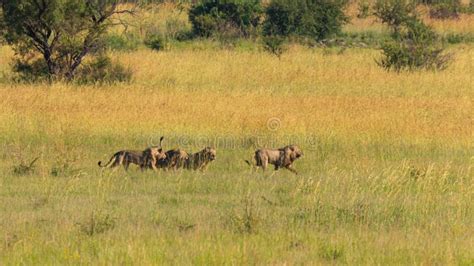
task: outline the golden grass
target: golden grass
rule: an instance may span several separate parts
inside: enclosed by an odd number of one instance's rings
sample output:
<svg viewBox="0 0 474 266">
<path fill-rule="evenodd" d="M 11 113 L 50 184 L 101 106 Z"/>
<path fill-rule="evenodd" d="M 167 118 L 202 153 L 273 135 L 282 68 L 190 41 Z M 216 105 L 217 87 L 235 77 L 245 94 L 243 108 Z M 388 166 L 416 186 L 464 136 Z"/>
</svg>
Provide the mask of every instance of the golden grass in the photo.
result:
<svg viewBox="0 0 474 266">
<path fill-rule="evenodd" d="M 403 136 L 415 139 L 431 139 L 440 140 L 451 138 L 462 142 L 470 138 L 472 133 L 469 124 L 472 105 L 471 69 L 473 50 L 468 47 L 457 53 L 455 63 L 445 72 L 424 72 L 409 74 L 388 73 L 376 66 L 374 59 L 378 54 L 370 50 L 352 49 L 341 55 L 332 54 L 328 55 L 295 46 L 282 60 L 257 52 L 209 51 L 174 51 L 159 53 L 143 50 L 116 56 L 119 60 L 133 69 L 135 73 L 135 81 L 129 85 L 125 84 L 103 88 L 87 87 L 72 88 L 63 84 L 36 86 L 25 85 L 3 86 L 2 91 L 3 97 L 0 101 L 4 122 L 22 117 L 28 120 L 45 120 L 58 130 L 64 126 L 95 132 L 108 128 L 115 130 L 126 127 L 148 130 L 160 128 L 186 129 L 236 135 L 265 130 L 267 119 L 277 116 L 282 122 L 282 133 L 304 133 L 317 132 L 345 135 L 396 138 Z"/>
<path fill-rule="evenodd" d="M 374 264 L 389 265 L 412 264 L 472 265 L 474 240 L 472 202 L 474 190 L 472 175 L 472 155 L 473 45 L 458 45 L 450 48 L 456 60 L 446 71 L 434 72 L 394 73 L 384 71 L 374 63 L 380 52 L 368 49 L 315 49 L 293 46 L 280 60 L 257 49 L 253 51 L 210 49 L 206 42 L 154 53 L 143 48 L 129 53 L 112 53 L 113 58 L 130 67 L 135 72 L 132 83 L 107 86 L 79 86 L 68 84 L 34 84 L 8 83 L 12 50 L 0 47 L 0 202 L 0 263 L 5 264 L 200 264 L 211 265 L 234 264 Z M 165 148 L 184 146 L 196 151 L 215 138 L 227 138 L 236 145 L 219 145 L 216 160 L 205 173 L 182 171 L 177 172 L 99 171 L 97 160 L 105 160 L 117 150 L 125 148 L 141 149 L 162 135 L 166 135 Z M 282 171 L 273 174 L 250 171 L 242 159 L 250 158 L 255 147 L 283 145 L 293 141 L 303 148 L 305 156 L 294 164 L 300 175 Z M 21 175 L 12 170 L 21 162 L 29 162 L 38 155 L 39 159 L 33 173 Z M 267 123 L 270 118 L 278 118 L 282 126 L 275 131 L 269 130 Z"/>
<path fill-rule="evenodd" d="M 439 34 L 452 33 L 474 34 L 474 15 L 466 14 L 460 14 L 459 19 L 438 20 L 429 18 L 429 9 L 421 5 L 417 10 L 425 22 L 433 27 Z M 347 9 L 347 15 L 351 17 L 350 23 L 345 26 L 344 29 L 349 32 L 371 31 L 382 32 L 388 29 L 384 26 L 372 15 L 363 19 L 357 18 L 358 10 L 358 2 L 354 1 Z M 467 6 L 469 4 L 463 3 Z"/>
</svg>

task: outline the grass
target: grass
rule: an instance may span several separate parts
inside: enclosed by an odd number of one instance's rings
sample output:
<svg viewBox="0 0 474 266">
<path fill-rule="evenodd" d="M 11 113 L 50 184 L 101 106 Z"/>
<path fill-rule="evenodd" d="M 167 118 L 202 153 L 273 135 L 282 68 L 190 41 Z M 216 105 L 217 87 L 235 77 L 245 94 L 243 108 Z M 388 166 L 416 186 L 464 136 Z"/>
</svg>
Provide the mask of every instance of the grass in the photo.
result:
<svg viewBox="0 0 474 266">
<path fill-rule="evenodd" d="M 341 53 L 337 48 L 311 49 L 294 45 L 279 59 L 258 49 L 222 49 L 202 40 L 157 53 L 141 47 L 130 53 L 112 52 L 111 56 L 134 70 L 134 82 L 109 86 L 77 86 L 66 84 L 22 84 L 9 82 L 12 51 L 7 47 L 0 47 L 0 215 L 0 260 L 2 265 L 23 264 L 349 264 L 442 264 L 471 265 L 474 261 L 472 145 L 472 44 L 459 44 L 449 48 L 455 53 L 455 63 L 443 72 L 390 73 L 380 69 L 373 60 L 381 55 L 373 49 L 348 48 Z M 211 144 L 218 149 L 217 159 L 206 172 L 179 172 L 100 171 L 96 161 L 107 160 L 115 151 L 126 148 L 140 149 L 157 142 L 163 134 L 165 148 L 182 147 L 193 152 Z M 241 159 L 250 159 L 254 148 L 263 146 L 277 147 L 296 142 L 306 154 L 294 164 L 300 176 L 284 171 L 263 173 L 251 171 Z M 37 157 L 34 167 L 23 173 L 14 172 L 19 165 L 27 165 Z"/>
</svg>

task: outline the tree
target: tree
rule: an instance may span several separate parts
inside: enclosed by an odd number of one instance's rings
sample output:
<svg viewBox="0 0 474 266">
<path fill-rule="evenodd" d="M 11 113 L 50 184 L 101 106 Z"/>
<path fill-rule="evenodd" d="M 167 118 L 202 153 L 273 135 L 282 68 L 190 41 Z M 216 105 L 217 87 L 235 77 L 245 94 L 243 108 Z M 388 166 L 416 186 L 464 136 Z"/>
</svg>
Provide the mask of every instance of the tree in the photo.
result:
<svg viewBox="0 0 474 266">
<path fill-rule="evenodd" d="M 452 59 L 452 55 L 444 53 L 444 49 L 441 45 L 438 37 L 432 28 L 425 24 L 417 15 L 412 3 L 402 0 L 378 0 L 375 6 L 375 14 L 383 23 L 388 25 L 392 29 L 391 40 L 384 43 L 381 48 L 384 56 L 378 61 L 378 64 L 388 70 L 392 69 L 398 71 L 405 69 L 411 70 L 416 69 L 444 69 Z"/>
<path fill-rule="evenodd" d="M 384 24 L 386 24 L 397 34 L 402 26 L 403 23 L 407 21 L 410 17 L 414 17 L 416 10 L 416 2 L 412 2 L 405 0 L 377 0 L 374 7 L 374 15 Z"/>
<path fill-rule="evenodd" d="M 348 17 L 344 13 L 344 8 L 348 1 L 346 0 L 272 0 L 266 8 L 266 19 L 264 23 L 264 34 L 267 36 L 275 35 L 284 36 L 300 36 L 309 37 L 318 40 L 322 40 L 341 31 L 342 25 L 348 21 Z"/>
<path fill-rule="evenodd" d="M 76 70 L 87 54 L 98 51 L 103 44 L 101 38 L 108 28 L 117 23 L 114 16 L 125 13 L 130 14 L 134 10 L 126 9 L 119 9 L 119 0 L 24 0 L 20 1 L 0 0 L 0 6 L 3 11 L 2 18 L 4 25 L 3 35 L 7 43 L 13 47 L 17 56 L 17 70 L 35 65 L 42 65 L 49 78 L 55 78 L 72 80 Z"/>
<path fill-rule="evenodd" d="M 250 35 L 260 23 L 260 21 L 262 10 L 260 0 L 203 0 L 193 4 L 189 12 L 189 19 L 193 26 L 193 31 L 195 35 L 203 37 L 210 37 L 217 34 L 235 35 L 231 37 L 246 37 Z"/>
</svg>

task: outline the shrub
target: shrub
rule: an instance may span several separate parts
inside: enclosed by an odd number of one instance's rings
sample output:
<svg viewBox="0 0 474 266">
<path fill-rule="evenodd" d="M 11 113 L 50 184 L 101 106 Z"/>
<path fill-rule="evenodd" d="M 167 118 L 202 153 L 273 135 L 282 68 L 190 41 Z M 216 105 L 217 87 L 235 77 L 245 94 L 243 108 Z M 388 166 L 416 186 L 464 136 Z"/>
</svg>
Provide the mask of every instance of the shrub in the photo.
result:
<svg viewBox="0 0 474 266">
<path fill-rule="evenodd" d="M 185 39 L 187 37 L 189 30 L 186 26 L 185 22 L 176 18 L 170 18 L 166 20 L 165 26 L 166 32 L 165 36 L 168 38 L 172 39 L 177 40 Z"/>
<path fill-rule="evenodd" d="M 319 251 L 319 253 L 318 251 L 320 257 L 327 260 L 334 261 L 338 260 L 344 257 L 344 247 L 330 244 L 325 244 L 321 246 L 320 245 Z"/>
<path fill-rule="evenodd" d="M 19 164 L 14 166 L 13 169 L 13 173 L 16 175 L 27 175 L 33 173 L 35 169 L 35 164 L 39 157 L 37 157 L 30 162 L 28 163 L 22 162 Z"/>
<path fill-rule="evenodd" d="M 233 213 L 228 216 L 228 222 L 231 226 L 235 232 L 243 234 L 249 234 L 257 232 L 258 227 L 260 222 L 261 222 L 258 216 L 258 210 L 256 207 L 254 199 L 249 195 L 248 195 L 242 200 L 242 204 L 241 208 L 236 209 Z"/>
<path fill-rule="evenodd" d="M 446 68 L 452 57 L 450 54 L 445 54 L 438 37 L 435 32 L 418 18 L 414 12 L 409 12 L 410 7 L 405 2 L 400 5 L 401 1 L 391 1 L 379 0 L 376 5 L 376 15 L 385 23 L 392 27 L 392 31 L 391 40 L 384 43 L 381 48 L 383 52 L 383 58 L 376 62 L 380 65 L 388 70 L 392 69 L 398 71 L 405 69 L 411 70 L 416 69 L 442 69 Z"/>
<path fill-rule="evenodd" d="M 110 214 L 105 214 L 92 212 L 89 218 L 82 222 L 76 223 L 79 227 L 80 231 L 88 236 L 94 236 L 94 235 L 103 233 L 110 230 L 114 228 L 116 224 L 116 219 L 109 215 Z"/>
<path fill-rule="evenodd" d="M 285 43 L 285 39 L 283 37 L 279 36 L 266 36 L 264 37 L 263 38 L 263 44 L 264 50 L 278 57 L 279 59 L 286 49 Z"/>
<path fill-rule="evenodd" d="M 318 40 L 325 39 L 332 35 L 340 32 L 342 25 L 349 20 L 344 13 L 343 9 L 348 1 L 343 0 L 339 1 L 327 0 L 315 0 L 311 1 L 303 0 L 275 0 L 270 3 L 266 9 L 266 19 L 264 23 L 264 35 L 273 35 L 288 36 L 292 35 L 308 37 Z"/>
<path fill-rule="evenodd" d="M 412 17 L 415 10 L 415 5 L 405 0 L 377 0 L 374 7 L 374 15 L 381 20 L 382 23 L 386 24 L 390 27 L 397 33 L 403 22 L 405 22 L 411 15 Z"/>
<path fill-rule="evenodd" d="M 5 44 L 5 40 L 4 37 L 6 34 L 6 25 L 4 19 L 3 11 L 1 7 L 0 8 L 0 45 L 4 45 Z"/>
<path fill-rule="evenodd" d="M 113 63 L 108 56 L 101 55 L 96 58 L 90 62 L 83 65 L 79 70 L 76 77 L 76 81 L 80 84 L 97 84 L 95 83 L 104 84 L 110 84 L 118 82 L 129 82 L 132 78 L 132 73 L 131 69 L 125 67 L 117 63 Z"/>
<path fill-rule="evenodd" d="M 454 19 L 459 18 L 459 14 L 461 6 L 460 1 L 458 0 L 439 0 L 431 6 L 430 9 L 429 13 L 431 18 L 440 19 Z"/>
<path fill-rule="evenodd" d="M 147 36 L 144 41 L 144 44 L 148 47 L 153 50 L 159 51 L 164 49 L 166 46 L 166 40 L 160 35 L 156 34 L 152 34 L 152 35 Z"/>
<path fill-rule="evenodd" d="M 262 11 L 260 0 L 204 0 L 192 6 L 189 12 L 189 18 L 192 24 L 194 34 L 197 36 L 208 37 L 214 36 L 220 34 L 224 34 L 230 31 L 237 37 L 248 37 L 256 28 L 259 24 Z"/>
<path fill-rule="evenodd" d="M 46 63 L 44 60 L 37 58 L 17 58 L 13 64 L 13 71 L 15 74 L 13 79 L 17 82 L 36 82 L 48 80 L 51 77 Z"/>
<path fill-rule="evenodd" d="M 105 37 L 105 41 L 106 47 L 110 48 L 111 50 L 124 51 L 133 51 L 137 49 L 140 42 L 138 37 L 133 35 L 127 34 L 110 34 Z"/>
<path fill-rule="evenodd" d="M 370 6 L 370 2 L 369 4 L 368 0 L 361 0 L 358 4 L 358 11 L 357 18 L 364 19 L 362 18 L 366 18 L 369 16 Z"/>
</svg>

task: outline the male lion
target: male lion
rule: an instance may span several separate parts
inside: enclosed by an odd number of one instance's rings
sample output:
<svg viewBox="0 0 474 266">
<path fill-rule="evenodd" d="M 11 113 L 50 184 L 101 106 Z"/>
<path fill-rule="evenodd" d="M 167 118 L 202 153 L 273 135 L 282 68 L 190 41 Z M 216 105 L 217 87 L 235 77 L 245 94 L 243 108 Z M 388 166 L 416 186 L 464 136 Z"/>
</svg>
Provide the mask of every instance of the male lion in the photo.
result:
<svg viewBox="0 0 474 266">
<path fill-rule="evenodd" d="M 101 161 L 97 162 L 100 167 L 104 167 L 113 168 L 122 165 L 127 171 L 130 164 L 135 164 L 139 166 L 142 171 L 145 169 L 150 167 L 156 170 L 156 164 L 158 160 L 166 158 L 166 154 L 162 150 L 161 144 L 164 137 L 160 137 L 160 146 L 153 146 L 146 149 L 142 151 L 132 150 L 124 150 L 116 152 L 110 159 L 106 165 L 102 165 Z"/>
<path fill-rule="evenodd" d="M 216 152 L 215 148 L 207 147 L 202 150 L 196 153 L 192 154 L 189 155 L 187 160 L 185 162 L 185 168 L 189 169 L 205 171 L 206 170 L 210 162 L 214 161 L 216 158 Z"/>
<path fill-rule="evenodd" d="M 256 150 L 254 157 L 257 167 L 261 167 L 265 171 L 269 164 L 274 165 L 276 171 L 280 168 L 285 168 L 294 173 L 298 175 L 297 171 L 292 168 L 292 163 L 297 159 L 304 155 L 300 148 L 295 145 L 289 145 L 282 148 L 276 149 L 265 149 L 267 148 Z M 244 160 L 250 165 L 253 165 L 248 160 Z"/>
<path fill-rule="evenodd" d="M 184 167 L 185 163 L 189 158 L 189 157 L 188 153 L 183 150 L 179 149 L 172 149 L 165 152 L 166 157 L 163 159 L 158 160 L 156 163 L 156 167 L 176 170 L 179 168 Z"/>
</svg>

